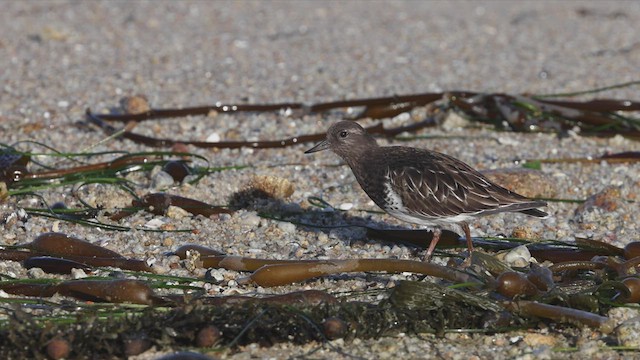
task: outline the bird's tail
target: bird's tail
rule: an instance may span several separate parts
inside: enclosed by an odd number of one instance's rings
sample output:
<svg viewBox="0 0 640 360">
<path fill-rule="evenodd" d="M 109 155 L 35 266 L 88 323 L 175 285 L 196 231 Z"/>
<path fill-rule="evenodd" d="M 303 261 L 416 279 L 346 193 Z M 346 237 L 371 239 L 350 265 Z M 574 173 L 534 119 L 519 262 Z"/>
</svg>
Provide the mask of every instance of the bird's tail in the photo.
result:
<svg viewBox="0 0 640 360">
<path fill-rule="evenodd" d="M 529 209 L 520 211 L 522 213 L 532 216 L 544 218 L 549 216 L 549 214 L 545 212 L 535 208 L 531 208 L 533 209 Z"/>
</svg>

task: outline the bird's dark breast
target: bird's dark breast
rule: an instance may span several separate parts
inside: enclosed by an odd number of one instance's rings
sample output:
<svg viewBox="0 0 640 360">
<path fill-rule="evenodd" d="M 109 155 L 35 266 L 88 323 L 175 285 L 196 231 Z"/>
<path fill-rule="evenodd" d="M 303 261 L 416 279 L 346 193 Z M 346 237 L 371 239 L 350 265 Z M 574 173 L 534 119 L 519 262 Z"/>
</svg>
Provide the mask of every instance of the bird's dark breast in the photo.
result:
<svg viewBox="0 0 640 360">
<path fill-rule="evenodd" d="M 351 166 L 352 171 L 358 182 L 361 187 L 374 203 L 381 208 L 386 210 L 388 206 L 385 181 L 387 181 L 388 164 L 384 161 L 382 161 L 374 156 L 366 156 L 356 164 Z"/>
<path fill-rule="evenodd" d="M 400 147 L 378 147 L 380 148 L 371 149 L 360 158 L 359 161 L 350 164 L 352 170 L 358 182 L 367 195 L 373 200 L 376 205 L 386 211 L 397 210 L 407 210 L 405 204 L 398 203 L 398 200 L 403 203 L 402 194 L 396 198 L 389 193 L 391 187 L 389 176 L 390 172 L 396 170 L 416 167 L 420 168 L 424 167 L 423 162 L 430 161 L 430 153 L 419 149 Z"/>
</svg>

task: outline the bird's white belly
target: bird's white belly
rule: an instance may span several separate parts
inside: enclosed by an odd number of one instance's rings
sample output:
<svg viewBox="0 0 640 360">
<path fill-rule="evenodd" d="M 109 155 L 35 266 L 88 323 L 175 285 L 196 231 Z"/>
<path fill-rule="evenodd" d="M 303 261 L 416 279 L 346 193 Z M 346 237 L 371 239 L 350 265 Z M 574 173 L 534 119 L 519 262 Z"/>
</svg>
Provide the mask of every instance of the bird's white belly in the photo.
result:
<svg viewBox="0 0 640 360">
<path fill-rule="evenodd" d="M 403 221 L 421 225 L 434 226 L 453 224 L 470 221 L 474 217 L 470 214 L 461 214 L 451 217 L 436 218 L 428 217 L 420 217 L 414 216 L 396 209 L 386 209 L 387 213 Z"/>
</svg>

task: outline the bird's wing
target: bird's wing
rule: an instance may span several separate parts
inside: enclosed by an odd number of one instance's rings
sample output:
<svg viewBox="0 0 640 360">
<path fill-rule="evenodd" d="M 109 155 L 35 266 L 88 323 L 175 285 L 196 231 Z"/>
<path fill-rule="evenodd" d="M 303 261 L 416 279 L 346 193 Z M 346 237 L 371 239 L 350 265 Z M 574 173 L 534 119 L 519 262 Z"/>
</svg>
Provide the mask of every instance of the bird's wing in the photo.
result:
<svg viewBox="0 0 640 360">
<path fill-rule="evenodd" d="M 388 173 L 391 189 L 399 195 L 406 210 L 414 215 L 429 218 L 451 217 L 462 214 L 472 214 L 482 212 L 516 211 L 521 210 L 519 204 L 524 208 L 531 208 L 531 200 L 519 195 L 489 181 L 486 177 L 459 160 L 444 154 L 430 152 L 426 154 L 420 154 L 418 162 L 410 164 L 390 163 Z"/>
</svg>

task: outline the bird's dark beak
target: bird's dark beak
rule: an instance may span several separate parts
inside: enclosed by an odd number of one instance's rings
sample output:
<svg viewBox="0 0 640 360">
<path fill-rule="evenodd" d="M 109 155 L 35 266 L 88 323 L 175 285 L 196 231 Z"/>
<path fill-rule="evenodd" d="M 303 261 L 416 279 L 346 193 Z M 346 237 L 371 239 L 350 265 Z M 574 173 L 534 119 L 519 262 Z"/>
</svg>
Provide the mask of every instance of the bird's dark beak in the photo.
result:
<svg viewBox="0 0 640 360">
<path fill-rule="evenodd" d="M 328 140 L 324 140 L 313 147 L 304 152 L 306 153 L 304 154 L 308 154 L 321 151 L 328 149 L 329 149 L 330 145 L 329 141 Z"/>
</svg>

